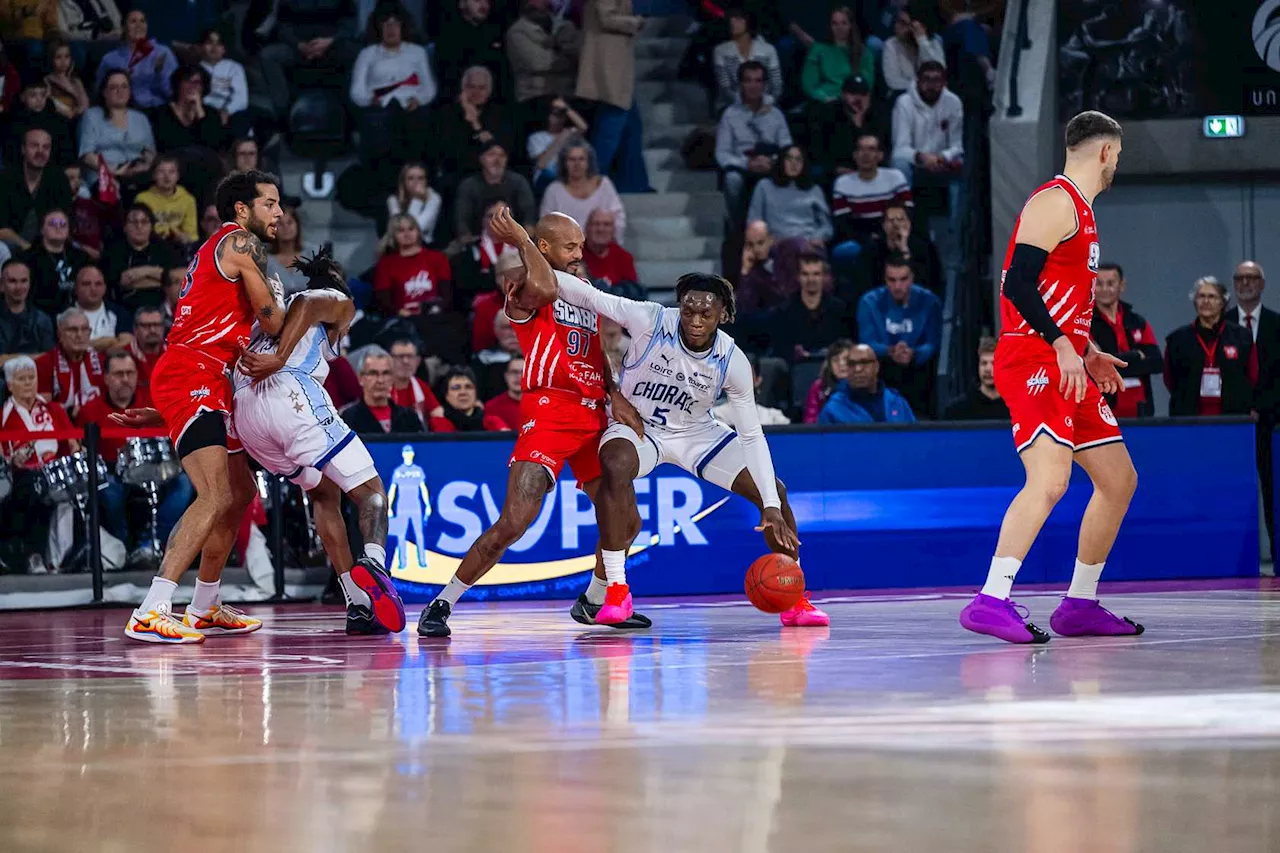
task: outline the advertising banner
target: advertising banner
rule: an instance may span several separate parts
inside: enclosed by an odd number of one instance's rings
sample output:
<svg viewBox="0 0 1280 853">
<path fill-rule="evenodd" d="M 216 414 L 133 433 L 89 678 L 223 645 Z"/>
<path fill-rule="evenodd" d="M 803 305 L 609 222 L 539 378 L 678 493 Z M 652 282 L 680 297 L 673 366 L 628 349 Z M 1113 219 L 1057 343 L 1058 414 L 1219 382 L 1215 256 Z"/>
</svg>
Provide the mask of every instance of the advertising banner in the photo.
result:
<svg viewBox="0 0 1280 853">
<path fill-rule="evenodd" d="M 938 427 L 824 430 L 793 428 L 767 432 L 776 468 L 786 488 L 798 522 L 802 563 L 811 590 L 982 585 L 1005 507 L 1022 485 L 1023 472 L 1006 427 Z M 1106 571 L 1107 580 L 1249 576 L 1258 573 L 1259 518 L 1252 424 L 1202 422 L 1126 425 L 1125 436 L 1139 474 L 1139 488 Z M 391 516 L 388 561 L 406 600 L 426 600 L 449 579 L 472 542 L 497 519 L 504 499 L 512 438 L 496 435 L 473 440 L 433 438 L 412 442 L 372 440 L 369 446 L 390 494 Z M 766 551 L 754 506 L 678 469 L 663 465 L 634 487 L 644 527 L 631 550 L 628 579 L 638 596 L 741 592 L 747 565 Z M 598 542 L 594 511 L 571 477 L 565 474 L 548 495 L 533 525 L 468 596 L 474 599 L 573 598 L 584 588 Z M 1027 582 L 1067 582 L 1073 569 L 1079 521 L 1092 490 L 1086 476 L 1077 468 L 1067 495 L 1055 510 L 1018 579 Z"/>
</svg>

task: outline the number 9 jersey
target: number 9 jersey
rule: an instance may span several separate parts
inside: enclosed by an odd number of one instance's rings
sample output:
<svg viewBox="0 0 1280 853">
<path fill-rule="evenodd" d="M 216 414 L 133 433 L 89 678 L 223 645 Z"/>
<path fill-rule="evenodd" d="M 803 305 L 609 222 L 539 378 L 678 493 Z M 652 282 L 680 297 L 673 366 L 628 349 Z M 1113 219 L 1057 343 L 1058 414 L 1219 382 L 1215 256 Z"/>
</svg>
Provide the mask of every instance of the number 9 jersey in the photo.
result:
<svg viewBox="0 0 1280 853">
<path fill-rule="evenodd" d="M 567 463 L 581 485 L 600 477 L 598 446 L 606 424 L 604 371 L 608 369 L 598 333 L 598 315 L 593 310 L 577 307 L 558 299 L 523 320 L 512 319 L 512 326 L 526 361 L 522 376 L 521 425 L 510 462 L 528 462 L 542 466 L 554 481 Z"/>
</svg>

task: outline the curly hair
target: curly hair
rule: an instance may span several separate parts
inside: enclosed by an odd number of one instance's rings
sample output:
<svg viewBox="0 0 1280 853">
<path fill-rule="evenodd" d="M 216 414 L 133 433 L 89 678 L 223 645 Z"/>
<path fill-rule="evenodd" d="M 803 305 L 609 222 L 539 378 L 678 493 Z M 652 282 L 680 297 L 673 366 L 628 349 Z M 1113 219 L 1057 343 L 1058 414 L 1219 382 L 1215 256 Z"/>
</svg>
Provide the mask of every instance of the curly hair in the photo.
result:
<svg viewBox="0 0 1280 853">
<path fill-rule="evenodd" d="M 708 292 L 720 298 L 724 305 L 724 323 L 729 324 L 734 322 L 736 315 L 736 300 L 733 287 L 728 281 L 721 277 L 710 273 L 688 273 L 679 278 L 676 285 L 676 300 L 678 304 L 687 293 L 698 291 Z"/>
<path fill-rule="evenodd" d="M 314 255 L 307 257 L 299 255 L 290 266 L 308 278 L 307 289 L 336 289 L 348 297 L 352 296 L 341 267 L 332 256 L 332 243 L 325 243 Z"/>
</svg>

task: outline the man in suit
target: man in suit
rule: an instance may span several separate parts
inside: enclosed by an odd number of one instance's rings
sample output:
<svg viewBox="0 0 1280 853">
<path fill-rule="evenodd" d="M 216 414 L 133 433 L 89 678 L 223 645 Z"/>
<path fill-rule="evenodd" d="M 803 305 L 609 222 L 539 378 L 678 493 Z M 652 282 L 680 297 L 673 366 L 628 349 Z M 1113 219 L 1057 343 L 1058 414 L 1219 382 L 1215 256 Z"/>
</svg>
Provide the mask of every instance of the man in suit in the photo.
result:
<svg viewBox="0 0 1280 853">
<path fill-rule="evenodd" d="M 1226 319 L 1244 328 L 1253 336 L 1258 358 L 1258 376 L 1255 401 L 1257 419 L 1256 448 L 1257 462 L 1261 483 L 1268 539 L 1274 553 L 1274 504 L 1272 466 L 1272 433 L 1280 417 L 1280 354 L 1280 313 L 1262 306 L 1261 297 L 1265 287 L 1265 274 L 1261 266 L 1253 261 L 1243 261 L 1235 268 L 1233 280 L 1237 305 L 1226 312 Z"/>
</svg>

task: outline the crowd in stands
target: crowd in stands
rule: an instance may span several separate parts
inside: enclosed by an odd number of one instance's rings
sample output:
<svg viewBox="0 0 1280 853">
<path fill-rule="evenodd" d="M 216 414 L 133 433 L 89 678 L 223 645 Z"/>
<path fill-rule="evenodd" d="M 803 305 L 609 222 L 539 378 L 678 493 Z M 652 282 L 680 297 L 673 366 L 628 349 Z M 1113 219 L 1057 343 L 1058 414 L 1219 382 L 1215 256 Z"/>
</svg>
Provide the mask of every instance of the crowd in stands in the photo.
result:
<svg viewBox="0 0 1280 853">
<path fill-rule="evenodd" d="M 191 41 L 155 39 L 147 17 L 162 6 L 99 1 L 11 4 L 0 11 L 0 121 L 5 129 L 0 151 L 0 361 L 4 366 L 3 429 L 96 423 L 149 399 L 149 382 L 195 248 L 221 225 L 211 190 L 229 170 L 274 167 L 317 92 L 353 126 L 355 164 L 338 179 L 336 201 L 368 217 L 380 239 L 372 268 L 347 270 L 360 308 L 345 358 L 334 361 L 326 388 L 355 430 L 378 433 L 516 430 L 523 360 L 498 296 L 503 280 L 524 274 L 516 254 L 488 229 L 489 215 L 504 204 L 527 226 L 551 210 L 572 215 L 585 229 L 582 272 L 597 285 L 639 300 L 655 282 L 641 282 L 628 243 L 627 194 L 649 192 L 637 98 L 635 39 L 647 23 L 623 0 L 453 0 L 407 9 L 396 0 L 286 0 L 250 5 L 247 15 L 185 22 Z M 725 274 L 737 288 L 738 318 L 730 330 L 752 359 L 763 423 L 847 423 L 1008 417 L 993 379 L 994 343 L 982 341 L 973 390 L 940 412 L 936 381 L 948 278 L 958 267 L 956 231 L 966 203 L 964 123 L 989 103 L 1004 4 L 996 0 L 874 0 L 848 5 L 747 0 L 740 5 L 688 0 L 697 24 L 680 75 L 702 82 L 715 117 L 714 167 L 724 196 Z M 1160 375 L 1171 393 L 1171 414 L 1259 413 L 1273 422 L 1280 405 L 1254 389 L 1276 387 L 1265 353 L 1280 353 L 1279 319 L 1258 306 L 1263 271 L 1247 262 L 1235 271 L 1237 306 L 1228 310 L 1226 287 L 1210 276 L 1196 282 L 1194 321 L 1161 342 L 1123 296 L 1123 271 L 1103 265 L 1093 337 L 1128 362 L 1125 388 L 1112 404 L 1122 417 L 1154 414 L 1152 384 Z M 267 267 L 291 294 L 307 284 L 290 265 L 305 251 L 306 200 L 288 197 Z M 75 449 L 75 441 L 5 442 L 16 495 L 30 495 L 39 465 Z M 142 535 L 125 522 L 138 498 L 112 477 L 103 526 L 132 549 Z M 49 528 L 50 510 L 38 503 L 5 519 L 24 554 Z M 161 539 L 191 494 L 181 476 L 164 489 L 156 531 Z M 622 330 L 603 322 L 600 335 L 614 359 L 626 348 Z M 102 449 L 113 463 L 119 444 Z"/>
</svg>

